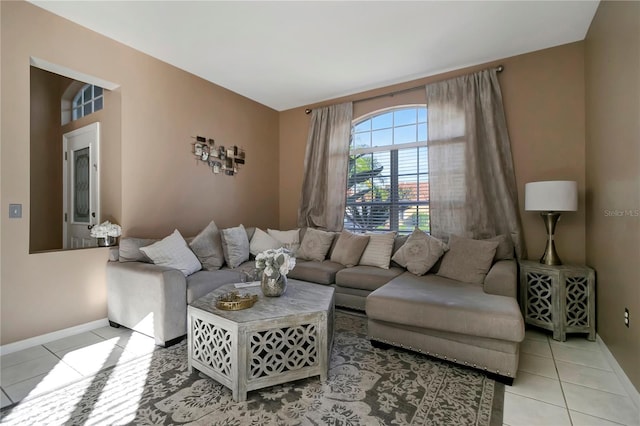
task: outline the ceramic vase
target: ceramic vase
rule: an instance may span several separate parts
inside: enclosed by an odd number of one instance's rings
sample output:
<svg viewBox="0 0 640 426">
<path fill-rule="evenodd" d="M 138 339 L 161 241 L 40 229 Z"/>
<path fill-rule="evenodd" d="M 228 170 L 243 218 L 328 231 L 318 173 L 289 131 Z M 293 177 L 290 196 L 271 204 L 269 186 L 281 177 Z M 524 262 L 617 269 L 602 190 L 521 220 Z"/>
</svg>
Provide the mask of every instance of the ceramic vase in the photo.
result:
<svg viewBox="0 0 640 426">
<path fill-rule="evenodd" d="M 261 289 L 264 295 L 268 297 L 278 297 L 282 295 L 286 291 L 287 285 L 287 279 L 286 275 L 278 274 L 274 277 L 271 277 L 263 273 L 261 280 Z"/>
</svg>

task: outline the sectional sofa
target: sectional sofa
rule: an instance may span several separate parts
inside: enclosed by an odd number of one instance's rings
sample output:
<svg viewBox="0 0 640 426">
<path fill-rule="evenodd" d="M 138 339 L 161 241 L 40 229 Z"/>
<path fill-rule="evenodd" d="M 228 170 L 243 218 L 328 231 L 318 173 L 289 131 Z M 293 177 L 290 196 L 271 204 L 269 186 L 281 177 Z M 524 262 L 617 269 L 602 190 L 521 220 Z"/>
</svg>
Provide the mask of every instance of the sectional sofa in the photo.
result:
<svg viewBox="0 0 640 426">
<path fill-rule="evenodd" d="M 380 235 L 362 236 L 346 232 L 319 234 L 318 230 L 304 230 L 286 235 L 281 244 L 297 249 L 299 258 L 289 277 L 335 288 L 337 306 L 366 312 L 368 320 L 368 335 L 375 346 L 394 345 L 483 370 L 510 384 L 515 376 L 518 364 L 520 343 L 524 338 L 524 324 L 517 301 L 517 266 L 509 239 L 504 237 L 481 241 L 452 236 L 447 245 L 417 230 L 410 236 Z M 225 230 L 220 230 L 222 253 L 231 257 L 225 266 L 220 258 L 211 265 L 211 259 L 196 250 L 202 234 L 185 242 L 193 249 L 202 265 L 209 264 L 209 269 L 187 274 L 184 270 L 152 263 L 145 253 L 145 246 L 151 247 L 157 240 L 123 238 L 107 264 L 108 316 L 113 326 L 123 325 L 153 337 L 158 345 L 170 345 L 186 335 L 186 309 L 188 304 L 222 285 L 237 282 L 251 276 L 254 266 L 253 260 L 232 259 L 237 247 L 225 247 Z M 256 249 L 265 248 L 265 231 L 242 227 L 234 230 L 236 237 L 246 233 L 246 241 L 251 247 L 257 240 Z M 209 232 L 208 241 L 217 234 Z M 220 250 L 219 246 L 205 255 Z"/>
</svg>

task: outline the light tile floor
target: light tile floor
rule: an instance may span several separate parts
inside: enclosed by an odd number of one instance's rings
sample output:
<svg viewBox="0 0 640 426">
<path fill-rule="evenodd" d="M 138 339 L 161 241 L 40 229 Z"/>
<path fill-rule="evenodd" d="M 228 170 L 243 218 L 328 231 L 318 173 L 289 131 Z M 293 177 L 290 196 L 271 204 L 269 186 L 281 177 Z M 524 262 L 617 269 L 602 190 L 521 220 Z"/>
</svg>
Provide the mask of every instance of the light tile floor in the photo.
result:
<svg viewBox="0 0 640 426">
<path fill-rule="evenodd" d="M 565 342 L 556 342 L 541 331 L 527 330 L 527 336 L 521 348 L 520 370 L 513 386 L 505 386 L 504 426 L 617 425 L 640 426 L 640 415 L 597 343 L 588 341 L 582 336 L 571 337 Z M 130 360 L 155 350 L 153 339 L 124 328 L 105 327 L 0 357 L 0 392 L 2 407 L 59 388 L 110 366 Z"/>
<path fill-rule="evenodd" d="M 589 341 L 580 335 L 569 336 L 566 342 L 557 342 L 543 331 L 529 329 L 526 333 L 526 338 L 521 347 L 519 371 L 512 386 L 505 386 L 504 425 L 513 426 L 558 426 L 625 425 L 636 426 L 640 425 L 640 413 L 610 365 L 598 343 Z"/>
<path fill-rule="evenodd" d="M 0 358 L 0 382 L 2 407 L 54 390 L 94 374 L 104 368 L 123 363 L 153 351 L 155 347 L 153 339 L 125 328 L 114 328 L 109 326 L 71 336 L 42 345 L 5 355 Z"/>
</svg>

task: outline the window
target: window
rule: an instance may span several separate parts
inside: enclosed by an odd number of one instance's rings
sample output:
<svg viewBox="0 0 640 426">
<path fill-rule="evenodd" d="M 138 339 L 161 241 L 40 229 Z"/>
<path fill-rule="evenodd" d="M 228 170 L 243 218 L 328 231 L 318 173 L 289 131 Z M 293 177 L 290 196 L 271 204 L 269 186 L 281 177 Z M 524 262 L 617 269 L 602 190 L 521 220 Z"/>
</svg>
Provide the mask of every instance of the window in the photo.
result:
<svg viewBox="0 0 640 426">
<path fill-rule="evenodd" d="M 87 84 L 81 88 L 73 98 L 72 107 L 72 120 L 76 120 L 80 118 L 102 109 L 104 101 L 103 90 L 101 87 Z"/>
<path fill-rule="evenodd" d="M 344 228 L 356 232 L 393 230 L 407 234 L 417 226 L 429 233 L 429 187 L 427 133 L 427 106 L 405 106 L 371 114 L 355 122 L 352 128 L 347 186 L 346 190 L 347 194 Z"/>
</svg>

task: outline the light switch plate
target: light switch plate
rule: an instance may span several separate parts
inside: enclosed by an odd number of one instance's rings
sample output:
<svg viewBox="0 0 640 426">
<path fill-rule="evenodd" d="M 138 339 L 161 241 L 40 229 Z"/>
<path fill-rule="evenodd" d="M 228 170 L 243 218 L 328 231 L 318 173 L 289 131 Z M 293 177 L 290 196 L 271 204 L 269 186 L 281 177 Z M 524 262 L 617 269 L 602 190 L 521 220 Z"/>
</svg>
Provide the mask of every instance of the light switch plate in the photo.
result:
<svg viewBox="0 0 640 426">
<path fill-rule="evenodd" d="M 21 218 L 22 216 L 22 204 L 10 204 L 9 207 L 9 218 Z"/>
</svg>

